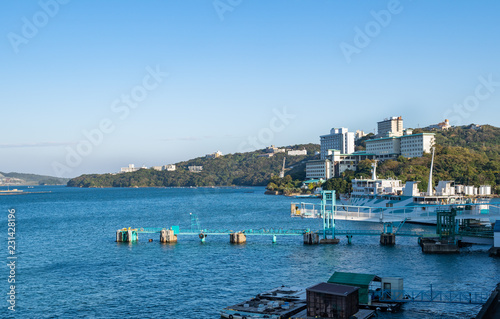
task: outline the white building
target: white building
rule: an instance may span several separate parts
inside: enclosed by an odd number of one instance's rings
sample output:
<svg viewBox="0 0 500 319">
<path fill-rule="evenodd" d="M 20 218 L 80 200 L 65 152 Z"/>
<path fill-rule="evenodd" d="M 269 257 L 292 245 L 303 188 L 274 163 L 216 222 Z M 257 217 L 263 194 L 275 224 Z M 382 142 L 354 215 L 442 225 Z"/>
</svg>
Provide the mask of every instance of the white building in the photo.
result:
<svg viewBox="0 0 500 319">
<path fill-rule="evenodd" d="M 431 125 L 426 128 L 430 129 L 443 130 L 447 130 L 452 127 L 451 126 L 450 123 L 448 119 L 445 119 L 444 122 L 443 122 L 436 124 Z"/>
<path fill-rule="evenodd" d="M 330 168 L 330 177 L 340 177 L 342 173 L 348 170 L 355 171 L 359 162 L 363 160 L 376 158 L 375 154 L 371 154 L 363 151 L 361 152 L 356 152 L 349 154 L 343 154 L 336 150 L 330 150 L 328 159 L 329 159 L 331 163 Z"/>
<path fill-rule="evenodd" d="M 281 149 L 276 147 L 273 145 L 269 146 L 271 147 L 266 147 L 266 153 L 285 153 L 286 149 L 284 148 Z"/>
<path fill-rule="evenodd" d="M 435 135 L 432 133 L 421 133 L 419 134 L 405 135 L 400 138 L 400 154 L 405 157 L 409 158 L 416 157 L 421 157 L 425 153 L 430 153 L 435 142 Z"/>
<path fill-rule="evenodd" d="M 366 159 L 374 159 L 376 155 L 363 152 L 357 152 L 350 154 L 342 154 L 337 150 L 329 150 L 328 152 L 327 159 L 323 160 L 318 160 L 308 161 L 306 164 L 306 179 L 317 179 L 322 178 L 326 180 L 333 177 L 338 177 L 347 170 L 355 171 L 359 162 Z"/>
<path fill-rule="evenodd" d="M 331 162 L 328 160 L 315 160 L 311 161 L 306 162 L 306 179 L 324 179 L 326 180 L 330 178 L 330 168 Z"/>
<path fill-rule="evenodd" d="M 162 170 L 171 171 L 175 171 L 176 169 L 176 165 L 174 164 L 166 164 L 168 165 L 164 165 L 162 168 Z"/>
<path fill-rule="evenodd" d="M 385 138 L 380 138 L 366 141 L 366 152 L 376 155 L 378 159 L 390 158 L 399 156 L 401 153 L 401 140 L 397 137 L 387 137 Z"/>
<path fill-rule="evenodd" d="M 151 169 L 158 171 L 162 171 L 162 169 L 163 171 L 162 166 L 152 166 Z"/>
<path fill-rule="evenodd" d="M 387 118 L 382 121 L 378 122 L 378 137 L 391 137 L 396 136 L 394 137 L 402 136 L 404 128 L 403 127 L 403 120 L 401 116 L 397 117 L 395 117 Z"/>
<path fill-rule="evenodd" d="M 122 167 L 120 171 L 121 173 L 125 173 L 134 172 L 140 169 L 141 168 L 136 168 L 134 164 L 129 164 L 128 167 Z M 143 168 L 145 168 L 144 166 Z"/>
<path fill-rule="evenodd" d="M 188 166 L 188 170 L 191 172 L 193 172 L 197 173 L 202 171 L 203 170 L 203 166 Z"/>
<path fill-rule="evenodd" d="M 303 149 L 305 150 L 289 150 L 288 153 L 289 156 L 302 156 L 307 155 L 307 150 Z"/>
<path fill-rule="evenodd" d="M 429 133 L 411 134 L 411 130 L 408 130 L 403 136 L 397 137 L 392 137 L 380 138 L 366 141 L 366 152 L 371 153 L 376 155 L 378 159 L 394 158 L 401 155 L 408 158 L 417 157 L 421 157 L 425 153 L 430 153 L 435 142 L 435 133 Z"/>
<path fill-rule="evenodd" d="M 356 141 L 364 137 L 365 136 L 366 136 L 365 132 L 361 130 L 356 130 L 355 135 L 355 139 Z"/>
<path fill-rule="evenodd" d="M 355 132 L 348 132 L 348 128 L 331 128 L 330 134 L 326 135 L 320 136 L 320 148 L 321 152 L 320 155 L 320 159 L 326 159 L 328 150 L 333 149 L 339 150 L 342 154 L 349 154 L 354 152 L 355 148 Z"/>
</svg>

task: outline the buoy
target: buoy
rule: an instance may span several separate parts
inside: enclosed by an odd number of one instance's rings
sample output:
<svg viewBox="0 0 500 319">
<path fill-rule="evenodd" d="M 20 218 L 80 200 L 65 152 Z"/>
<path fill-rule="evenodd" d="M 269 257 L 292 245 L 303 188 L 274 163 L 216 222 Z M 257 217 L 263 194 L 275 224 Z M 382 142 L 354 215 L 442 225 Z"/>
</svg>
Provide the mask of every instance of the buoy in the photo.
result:
<svg viewBox="0 0 500 319">
<path fill-rule="evenodd" d="M 149 239 L 149 242 L 153 242 L 153 239 Z"/>
</svg>

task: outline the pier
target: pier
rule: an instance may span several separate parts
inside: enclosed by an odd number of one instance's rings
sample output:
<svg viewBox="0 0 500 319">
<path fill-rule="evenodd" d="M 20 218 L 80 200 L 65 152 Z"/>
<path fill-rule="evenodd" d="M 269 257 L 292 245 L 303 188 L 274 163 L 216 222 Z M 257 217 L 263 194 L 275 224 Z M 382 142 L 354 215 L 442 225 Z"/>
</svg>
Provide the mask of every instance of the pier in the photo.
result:
<svg viewBox="0 0 500 319">
<path fill-rule="evenodd" d="M 248 236 L 270 236 L 272 243 L 277 243 L 277 236 L 302 236 L 304 245 L 329 244 L 338 244 L 340 240 L 339 236 L 346 236 L 348 244 L 351 244 L 354 236 L 379 236 L 381 245 L 391 246 L 396 244 L 396 238 L 400 236 L 418 238 L 418 243 L 424 253 L 460 253 L 460 247 L 476 244 L 492 245 L 491 255 L 498 255 L 499 244 L 494 244 L 494 229 L 474 224 L 474 220 L 491 220 L 500 219 L 500 207 L 488 204 L 452 205 L 427 205 L 418 206 L 418 210 L 414 207 L 399 207 L 381 208 L 348 206 L 336 204 L 335 191 L 322 191 L 321 204 L 301 203 L 291 203 L 291 217 L 308 218 L 316 218 L 321 220 L 323 228 L 314 230 L 308 228 L 302 229 L 269 228 L 249 229 L 201 229 L 197 214 L 191 214 L 191 229 L 181 230 L 179 226 L 159 227 L 135 227 L 123 228 L 116 231 L 116 242 L 135 242 L 139 240 L 140 234 L 158 234 L 161 243 L 178 243 L 178 236 L 198 236 L 201 241 L 205 243 L 207 236 L 227 236 L 231 244 L 246 244 Z M 375 222 L 383 225 L 383 230 L 342 230 L 336 229 L 335 220 Z M 423 222 L 436 225 L 436 232 L 419 232 L 402 230 L 405 222 Z"/>
</svg>

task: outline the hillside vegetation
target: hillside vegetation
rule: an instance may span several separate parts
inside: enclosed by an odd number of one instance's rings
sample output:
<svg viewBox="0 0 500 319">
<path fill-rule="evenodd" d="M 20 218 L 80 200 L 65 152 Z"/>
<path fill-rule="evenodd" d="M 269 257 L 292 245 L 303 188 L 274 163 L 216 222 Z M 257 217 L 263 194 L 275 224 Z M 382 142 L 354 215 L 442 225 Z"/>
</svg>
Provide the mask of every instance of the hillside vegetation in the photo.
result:
<svg viewBox="0 0 500 319">
<path fill-rule="evenodd" d="M 314 158 L 314 153 L 319 150 L 319 145 L 313 144 L 297 145 L 289 148 L 296 149 L 307 149 L 309 156 L 288 156 L 283 153 L 278 153 L 271 157 L 258 157 L 266 152 L 262 150 L 253 152 L 230 154 L 214 159 L 202 157 L 182 162 L 176 164 L 177 170 L 173 172 L 165 171 L 158 171 L 151 169 L 143 169 L 131 173 L 83 175 L 69 181 L 67 186 L 78 187 L 152 187 L 219 186 L 230 186 L 234 185 L 245 186 L 265 186 L 273 175 L 279 175 L 283 164 L 283 158 L 286 157 L 286 166 L 289 173 L 305 178 L 305 173 L 299 169 L 304 166 L 306 161 Z M 188 171 L 188 166 L 203 166 L 203 171 L 196 173 Z"/>
<path fill-rule="evenodd" d="M 66 184 L 69 180 L 68 178 L 62 178 L 42 175 L 30 174 L 12 172 L 8 173 L 0 172 L 0 179 L 4 181 L 8 179 L 16 179 L 14 183 L 5 182 L 6 185 L 10 184 L 23 185 L 62 185 Z"/>
</svg>

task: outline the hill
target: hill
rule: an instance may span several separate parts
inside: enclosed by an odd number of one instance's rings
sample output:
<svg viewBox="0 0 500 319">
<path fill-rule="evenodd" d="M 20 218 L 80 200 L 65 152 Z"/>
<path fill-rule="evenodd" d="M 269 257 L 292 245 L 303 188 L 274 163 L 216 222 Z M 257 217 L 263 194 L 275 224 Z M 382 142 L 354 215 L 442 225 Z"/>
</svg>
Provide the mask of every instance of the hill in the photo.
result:
<svg viewBox="0 0 500 319">
<path fill-rule="evenodd" d="M 20 173 L 12 172 L 8 173 L 0 172 L 0 185 L 62 185 L 66 184 L 69 180 L 68 178 L 63 178 L 41 175 Z"/>
<path fill-rule="evenodd" d="M 158 171 L 151 169 L 141 169 L 133 173 L 83 175 L 70 180 L 67 185 L 73 187 L 158 187 L 213 186 L 265 186 L 273 175 L 279 175 L 282 168 L 283 158 L 286 157 L 287 174 L 292 174 L 297 177 L 305 178 L 305 162 L 315 158 L 315 152 L 319 151 L 319 144 L 306 144 L 287 147 L 287 149 L 307 149 L 308 155 L 304 156 L 289 156 L 284 153 L 277 153 L 271 157 L 259 157 L 266 154 L 264 149 L 252 152 L 230 154 L 216 158 L 208 158 L 202 157 L 176 163 L 176 171 Z M 188 172 L 188 166 L 203 166 L 203 170 L 199 172 Z"/>
</svg>

